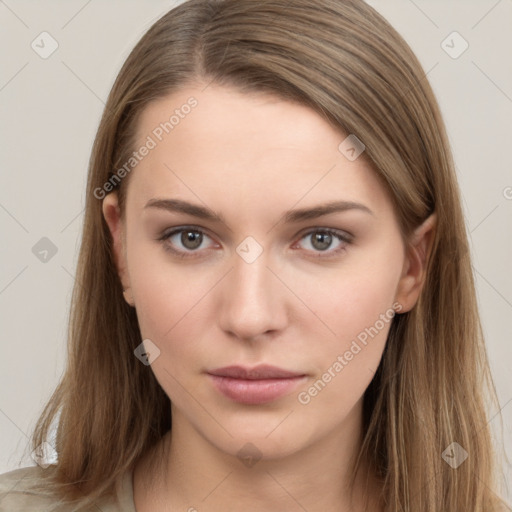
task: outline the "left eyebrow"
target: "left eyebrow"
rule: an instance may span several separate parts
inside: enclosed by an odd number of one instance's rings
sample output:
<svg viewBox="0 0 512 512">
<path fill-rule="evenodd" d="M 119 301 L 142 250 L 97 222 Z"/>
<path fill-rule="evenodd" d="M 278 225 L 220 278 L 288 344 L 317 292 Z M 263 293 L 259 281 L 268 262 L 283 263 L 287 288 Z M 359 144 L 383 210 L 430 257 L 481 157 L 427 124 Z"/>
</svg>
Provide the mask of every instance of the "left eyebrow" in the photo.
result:
<svg viewBox="0 0 512 512">
<path fill-rule="evenodd" d="M 283 216 L 285 222 L 292 223 L 296 223 L 317 218 L 326 215 L 353 210 L 358 210 L 374 216 L 374 212 L 364 204 L 351 201 L 334 201 L 324 204 L 318 205 L 308 208 L 287 210 Z M 166 210 L 172 212 L 180 212 L 209 221 L 226 224 L 225 220 L 222 215 L 216 213 L 210 209 L 200 205 L 177 199 L 160 199 L 156 198 L 148 201 L 144 208 L 154 208 Z"/>
<path fill-rule="evenodd" d="M 314 219 L 325 215 L 352 210 L 358 210 L 374 216 L 374 212 L 364 204 L 351 201 L 334 201 L 321 205 L 319 205 L 309 208 L 290 210 L 284 213 L 285 222 L 291 223 Z"/>
</svg>

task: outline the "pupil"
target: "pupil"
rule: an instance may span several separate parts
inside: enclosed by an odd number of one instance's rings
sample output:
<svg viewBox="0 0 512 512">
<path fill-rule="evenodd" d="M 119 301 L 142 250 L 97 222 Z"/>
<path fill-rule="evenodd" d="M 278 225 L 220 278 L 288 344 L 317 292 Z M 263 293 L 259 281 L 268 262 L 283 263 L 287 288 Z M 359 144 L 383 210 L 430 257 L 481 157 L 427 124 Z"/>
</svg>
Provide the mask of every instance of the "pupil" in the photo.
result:
<svg viewBox="0 0 512 512">
<path fill-rule="evenodd" d="M 186 232 L 182 232 L 181 241 L 185 247 L 190 249 L 194 249 L 200 246 L 202 241 L 202 234 L 197 232 L 190 231 Z"/>
<path fill-rule="evenodd" d="M 323 250 L 327 249 L 330 245 L 332 240 L 332 236 L 328 233 L 316 233 L 314 237 L 313 246 L 318 249 Z M 319 242 L 319 245 L 316 245 L 317 242 Z"/>
</svg>

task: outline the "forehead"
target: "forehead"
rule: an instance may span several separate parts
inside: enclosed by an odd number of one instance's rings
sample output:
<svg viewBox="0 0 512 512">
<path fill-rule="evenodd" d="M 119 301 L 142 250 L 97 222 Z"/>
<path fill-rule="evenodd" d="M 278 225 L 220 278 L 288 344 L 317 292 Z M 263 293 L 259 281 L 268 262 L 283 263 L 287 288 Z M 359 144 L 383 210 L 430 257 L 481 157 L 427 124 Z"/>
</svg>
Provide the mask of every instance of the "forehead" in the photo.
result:
<svg viewBox="0 0 512 512">
<path fill-rule="evenodd" d="M 253 209 L 258 205 L 276 204 L 284 210 L 302 198 L 314 202 L 337 199 L 355 200 L 371 202 L 377 210 L 386 207 L 387 200 L 382 186 L 363 155 L 351 162 L 339 148 L 348 135 L 330 124 L 315 111 L 301 104 L 290 102 L 268 94 L 246 94 L 233 89 L 215 85 L 205 87 L 187 87 L 151 103 L 139 118 L 136 147 L 148 143 L 152 148 L 140 161 L 133 172 L 128 193 L 139 205 L 156 196 L 169 196 L 219 201 L 228 198 L 231 205 L 238 200 L 237 208 Z"/>
<path fill-rule="evenodd" d="M 158 139 L 160 130 L 164 145 L 167 140 L 172 144 L 193 143 L 204 151 L 212 151 L 215 147 L 225 159 L 225 149 L 230 149 L 239 158 L 241 149 L 250 157 L 260 154 L 262 149 L 278 151 L 285 149 L 290 153 L 301 153 L 310 151 L 318 142 L 323 141 L 323 149 L 330 145 L 335 154 L 338 144 L 344 135 L 332 127 L 313 110 L 303 105 L 284 100 L 273 95 L 261 93 L 242 93 L 235 89 L 216 85 L 209 85 L 204 89 L 191 87 L 179 90 L 150 104 L 143 112 L 139 121 L 138 132 L 139 141 L 143 141 L 145 136 L 152 133 Z"/>
</svg>

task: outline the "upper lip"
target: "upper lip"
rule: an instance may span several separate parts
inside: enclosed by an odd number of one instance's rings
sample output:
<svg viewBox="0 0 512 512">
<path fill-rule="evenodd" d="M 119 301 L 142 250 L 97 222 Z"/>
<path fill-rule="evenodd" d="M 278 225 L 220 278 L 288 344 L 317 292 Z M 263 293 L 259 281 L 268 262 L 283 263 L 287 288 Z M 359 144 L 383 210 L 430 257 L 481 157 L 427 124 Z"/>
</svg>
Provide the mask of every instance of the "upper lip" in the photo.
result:
<svg viewBox="0 0 512 512">
<path fill-rule="evenodd" d="M 233 378 L 252 380 L 280 378 L 290 378 L 302 376 L 305 374 L 286 370 L 275 366 L 262 364 L 252 368 L 245 367 L 236 365 L 219 368 L 207 371 L 209 374 L 219 376 Z"/>
</svg>

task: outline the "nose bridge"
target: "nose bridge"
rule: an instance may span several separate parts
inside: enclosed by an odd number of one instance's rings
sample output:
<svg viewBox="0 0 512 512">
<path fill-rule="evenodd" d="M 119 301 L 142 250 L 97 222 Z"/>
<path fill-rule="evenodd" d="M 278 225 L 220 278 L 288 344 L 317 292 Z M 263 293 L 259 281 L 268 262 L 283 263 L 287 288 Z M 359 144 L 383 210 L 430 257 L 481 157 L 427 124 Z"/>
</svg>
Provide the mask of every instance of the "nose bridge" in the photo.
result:
<svg viewBox="0 0 512 512">
<path fill-rule="evenodd" d="M 279 289 L 279 282 L 267 266 L 270 266 L 269 255 L 262 247 L 257 247 L 252 240 L 248 240 L 245 245 L 243 241 L 237 249 L 237 254 L 233 255 L 233 268 L 225 282 L 222 289 L 220 320 L 222 328 L 233 333 L 242 338 L 253 338 L 268 331 L 282 328 L 285 320 L 285 311 L 283 291 Z"/>
</svg>

